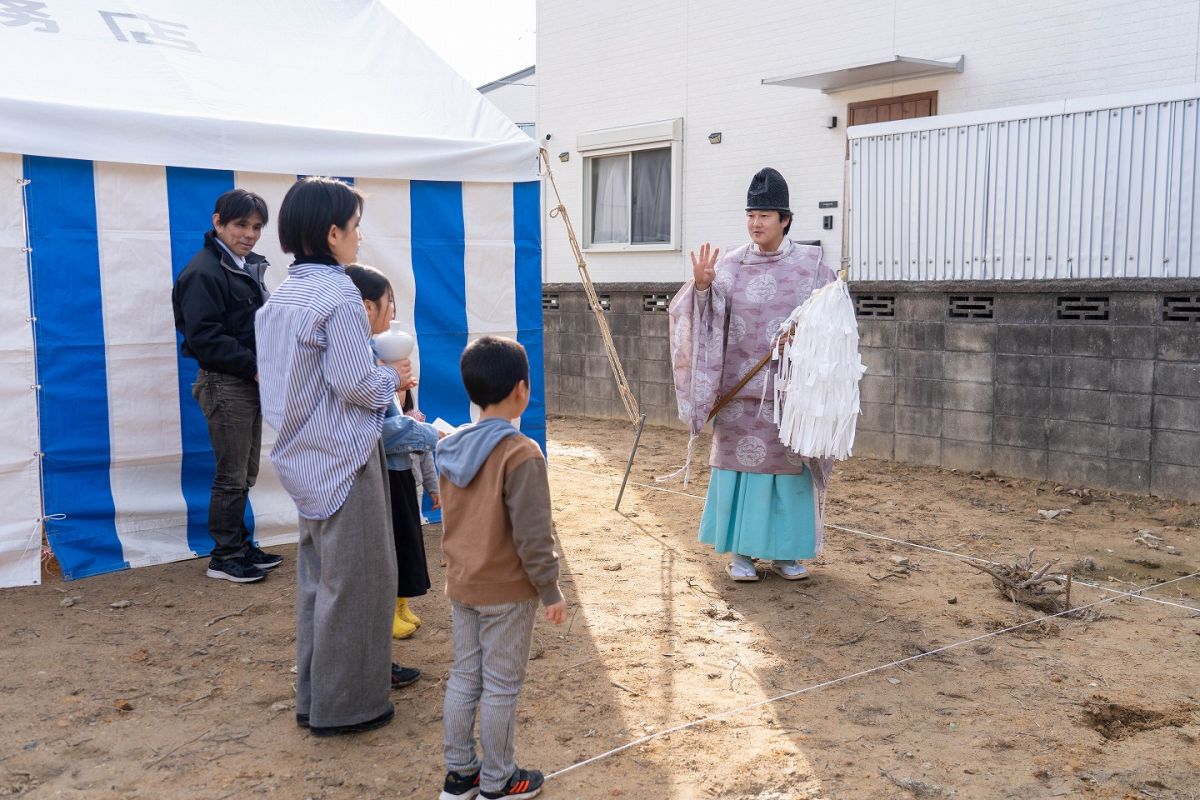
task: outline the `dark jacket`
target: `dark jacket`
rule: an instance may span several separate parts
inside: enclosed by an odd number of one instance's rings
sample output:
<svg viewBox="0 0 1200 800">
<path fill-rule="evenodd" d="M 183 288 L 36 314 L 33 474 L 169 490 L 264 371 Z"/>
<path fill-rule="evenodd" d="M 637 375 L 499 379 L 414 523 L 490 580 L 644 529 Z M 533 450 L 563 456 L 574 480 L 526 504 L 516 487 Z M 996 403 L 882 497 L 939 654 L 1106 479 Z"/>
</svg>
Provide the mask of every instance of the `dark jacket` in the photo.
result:
<svg viewBox="0 0 1200 800">
<path fill-rule="evenodd" d="M 240 269 L 210 231 L 205 234 L 204 245 L 179 275 L 171 294 L 176 328 L 183 336 L 182 353 L 197 360 L 201 368 L 250 380 L 257 374 L 254 316 L 270 296 L 262 280 L 269 262 L 252 251 L 246 258 L 246 270 Z"/>
</svg>

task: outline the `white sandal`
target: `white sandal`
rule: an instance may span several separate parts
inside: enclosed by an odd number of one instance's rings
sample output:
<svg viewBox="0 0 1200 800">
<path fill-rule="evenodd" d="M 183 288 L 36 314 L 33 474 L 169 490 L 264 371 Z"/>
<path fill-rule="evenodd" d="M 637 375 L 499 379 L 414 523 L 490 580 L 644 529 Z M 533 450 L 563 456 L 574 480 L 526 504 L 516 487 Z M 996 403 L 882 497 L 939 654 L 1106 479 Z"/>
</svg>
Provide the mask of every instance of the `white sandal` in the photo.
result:
<svg viewBox="0 0 1200 800">
<path fill-rule="evenodd" d="M 731 562 L 726 564 L 725 569 L 728 576 L 735 582 L 756 582 L 761 579 L 756 569 L 752 574 L 748 575 L 734 573 L 734 564 Z"/>
<path fill-rule="evenodd" d="M 809 578 L 809 574 L 805 567 L 796 561 L 789 563 L 772 562 L 770 569 L 774 573 L 783 579 L 791 581 L 802 580 Z"/>
</svg>

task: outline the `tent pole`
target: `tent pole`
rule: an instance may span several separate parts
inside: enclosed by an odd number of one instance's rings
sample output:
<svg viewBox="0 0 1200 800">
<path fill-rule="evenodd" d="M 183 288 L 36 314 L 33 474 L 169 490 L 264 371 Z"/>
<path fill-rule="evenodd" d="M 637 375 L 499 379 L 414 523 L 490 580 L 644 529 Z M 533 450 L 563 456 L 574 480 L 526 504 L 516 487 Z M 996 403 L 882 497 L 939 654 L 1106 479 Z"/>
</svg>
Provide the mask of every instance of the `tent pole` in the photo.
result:
<svg viewBox="0 0 1200 800">
<path fill-rule="evenodd" d="M 619 492 L 614 509 L 619 512 L 622 499 L 630 474 L 632 466 L 640 441 L 646 418 L 645 414 L 641 414 L 636 430 L 635 439 L 629 457 Z"/>
</svg>

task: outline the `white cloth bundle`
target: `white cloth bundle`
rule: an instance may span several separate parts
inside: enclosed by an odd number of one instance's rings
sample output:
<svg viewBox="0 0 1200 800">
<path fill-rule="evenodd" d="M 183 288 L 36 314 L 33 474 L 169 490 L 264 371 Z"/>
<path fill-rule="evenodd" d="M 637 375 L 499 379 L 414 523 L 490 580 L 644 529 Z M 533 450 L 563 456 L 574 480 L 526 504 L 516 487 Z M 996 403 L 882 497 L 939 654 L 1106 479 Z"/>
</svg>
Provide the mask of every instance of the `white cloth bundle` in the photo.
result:
<svg viewBox="0 0 1200 800">
<path fill-rule="evenodd" d="M 804 457 L 846 459 L 851 453 L 860 408 L 859 381 L 866 371 L 858 350 L 859 337 L 854 307 L 845 281 L 840 278 L 815 292 L 800 306 L 794 310 L 775 338 L 773 360 L 778 361 L 774 385 L 774 415 L 782 443 Z"/>
</svg>

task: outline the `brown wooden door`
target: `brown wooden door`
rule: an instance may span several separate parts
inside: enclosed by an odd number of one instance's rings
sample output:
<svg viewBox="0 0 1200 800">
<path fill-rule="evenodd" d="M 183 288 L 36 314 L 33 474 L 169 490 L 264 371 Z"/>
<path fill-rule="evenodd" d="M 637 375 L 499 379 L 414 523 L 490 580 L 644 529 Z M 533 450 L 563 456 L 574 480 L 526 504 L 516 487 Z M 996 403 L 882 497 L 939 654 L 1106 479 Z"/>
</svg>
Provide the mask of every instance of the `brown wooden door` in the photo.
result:
<svg viewBox="0 0 1200 800">
<path fill-rule="evenodd" d="M 922 117 L 937 115 L 937 91 L 929 92 L 852 103 L 848 105 L 847 116 L 848 126 Z"/>
</svg>

